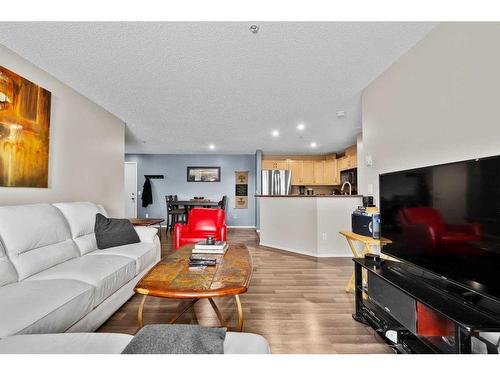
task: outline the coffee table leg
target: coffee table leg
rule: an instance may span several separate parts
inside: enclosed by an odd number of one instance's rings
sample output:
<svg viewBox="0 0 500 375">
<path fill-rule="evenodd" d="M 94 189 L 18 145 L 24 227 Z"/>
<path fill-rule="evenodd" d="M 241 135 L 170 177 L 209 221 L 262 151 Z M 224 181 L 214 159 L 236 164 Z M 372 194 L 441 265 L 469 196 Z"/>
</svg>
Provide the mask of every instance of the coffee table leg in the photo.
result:
<svg viewBox="0 0 500 375">
<path fill-rule="evenodd" d="M 237 305 L 238 317 L 238 322 L 237 329 L 240 333 L 242 331 L 244 319 L 243 317 L 243 313 L 242 306 L 240 300 L 239 295 L 235 295 L 236 305 Z"/>
<path fill-rule="evenodd" d="M 143 295 L 143 297 L 140 303 L 138 311 L 138 316 L 137 314 L 139 326 L 141 329 L 144 325 L 143 315 L 143 311 L 147 295 Z"/>
<path fill-rule="evenodd" d="M 174 318 L 168 323 L 170 324 L 174 324 L 183 314 L 199 300 L 198 298 L 195 298 L 187 304 L 181 312 Z"/>
<path fill-rule="evenodd" d="M 215 303 L 212 298 L 208 298 L 209 301 L 217 316 L 219 320 L 219 321 L 223 327 L 227 327 L 227 323 L 223 317 L 220 311 Z"/>
</svg>

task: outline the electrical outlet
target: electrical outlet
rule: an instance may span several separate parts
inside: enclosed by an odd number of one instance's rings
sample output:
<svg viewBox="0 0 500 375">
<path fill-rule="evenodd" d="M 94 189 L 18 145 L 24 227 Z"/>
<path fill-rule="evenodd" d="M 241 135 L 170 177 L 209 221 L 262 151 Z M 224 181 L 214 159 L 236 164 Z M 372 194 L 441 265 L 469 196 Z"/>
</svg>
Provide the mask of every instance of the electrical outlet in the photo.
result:
<svg viewBox="0 0 500 375">
<path fill-rule="evenodd" d="M 327 240 L 327 233 L 325 232 L 323 233 L 322 234 L 322 238 L 323 240 Z"/>
</svg>

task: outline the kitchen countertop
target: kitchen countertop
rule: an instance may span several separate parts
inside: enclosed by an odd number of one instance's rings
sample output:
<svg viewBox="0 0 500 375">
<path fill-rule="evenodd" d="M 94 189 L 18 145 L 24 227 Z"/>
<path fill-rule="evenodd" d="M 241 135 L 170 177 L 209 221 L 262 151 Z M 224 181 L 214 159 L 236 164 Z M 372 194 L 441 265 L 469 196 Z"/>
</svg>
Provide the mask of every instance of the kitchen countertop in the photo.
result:
<svg viewBox="0 0 500 375">
<path fill-rule="evenodd" d="M 362 195 L 301 195 L 297 194 L 283 195 L 264 195 L 258 194 L 254 196 L 256 197 L 269 198 L 347 198 L 358 197 L 362 197 Z"/>
</svg>

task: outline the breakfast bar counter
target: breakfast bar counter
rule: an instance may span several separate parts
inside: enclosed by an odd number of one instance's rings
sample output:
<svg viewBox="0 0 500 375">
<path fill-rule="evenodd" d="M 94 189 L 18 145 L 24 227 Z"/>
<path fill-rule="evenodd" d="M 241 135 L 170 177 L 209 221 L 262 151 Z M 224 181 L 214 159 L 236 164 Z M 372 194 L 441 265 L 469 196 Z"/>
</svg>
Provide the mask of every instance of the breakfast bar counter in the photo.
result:
<svg viewBox="0 0 500 375">
<path fill-rule="evenodd" d="M 342 230 L 351 230 L 351 214 L 358 206 L 362 205 L 362 195 L 319 195 L 309 196 L 305 195 L 269 196 L 257 195 L 260 202 L 260 245 L 317 257 L 352 257 L 352 254 L 346 242 L 339 233 Z"/>
</svg>

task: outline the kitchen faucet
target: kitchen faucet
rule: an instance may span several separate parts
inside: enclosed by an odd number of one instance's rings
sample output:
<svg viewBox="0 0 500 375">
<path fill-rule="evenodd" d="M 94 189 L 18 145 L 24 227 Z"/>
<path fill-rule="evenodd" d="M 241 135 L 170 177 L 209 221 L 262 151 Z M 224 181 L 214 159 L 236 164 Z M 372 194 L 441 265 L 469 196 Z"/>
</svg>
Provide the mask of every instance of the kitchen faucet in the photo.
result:
<svg viewBox="0 0 500 375">
<path fill-rule="evenodd" d="M 341 189 L 341 193 L 345 192 L 344 191 L 344 188 L 346 184 L 349 186 L 349 195 L 351 195 L 352 191 L 352 186 L 350 182 L 349 181 L 345 181 L 342 185 Z"/>
</svg>

